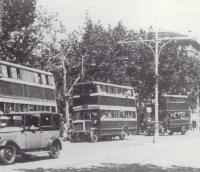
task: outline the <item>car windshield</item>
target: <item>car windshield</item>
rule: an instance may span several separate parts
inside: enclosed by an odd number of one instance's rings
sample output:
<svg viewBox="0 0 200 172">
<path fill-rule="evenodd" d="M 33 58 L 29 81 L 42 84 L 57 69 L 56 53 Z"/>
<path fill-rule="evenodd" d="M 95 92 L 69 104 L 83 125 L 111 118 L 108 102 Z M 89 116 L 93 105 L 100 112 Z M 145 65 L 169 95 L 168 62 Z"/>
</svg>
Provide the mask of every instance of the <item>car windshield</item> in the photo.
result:
<svg viewBox="0 0 200 172">
<path fill-rule="evenodd" d="M 4 115 L 0 116 L 0 127 L 5 127 L 10 126 L 21 127 L 22 125 L 22 120 L 23 122 L 22 118 L 24 117 L 20 116 L 13 116 L 7 115 Z"/>
</svg>

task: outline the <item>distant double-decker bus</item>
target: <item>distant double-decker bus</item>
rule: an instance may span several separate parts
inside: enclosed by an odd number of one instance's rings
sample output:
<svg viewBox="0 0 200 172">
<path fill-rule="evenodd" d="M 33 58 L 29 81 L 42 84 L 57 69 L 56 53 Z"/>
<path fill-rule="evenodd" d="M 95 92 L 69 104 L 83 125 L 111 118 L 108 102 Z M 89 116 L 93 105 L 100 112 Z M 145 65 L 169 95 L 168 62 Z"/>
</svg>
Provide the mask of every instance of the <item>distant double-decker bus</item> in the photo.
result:
<svg viewBox="0 0 200 172">
<path fill-rule="evenodd" d="M 101 138 L 110 138 L 114 136 L 119 136 L 120 139 L 124 139 L 128 134 L 137 130 L 137 120 L 136 105 L 135 94 L 133 88 L 131 87 L 119 85 L 107 83 L 99 82 L 91 81 L 93 82 L 87 82 L 79 83 L 74 86 L 73 95 L 73 103 L 72 126 L 73 126 L 71 138 L 73 142 L 74 141 L 85 138 L 89 138 L 93 142 L 97 142 Z"/>
<path fill-rule="evenodd" d="M 160 102 L 159 109 L 159 120 L 163 122 L 163 127 L 170 131 L 168 132 L 171 134 L 173 134 L 175 132 L 180 132 L 184 135 L 189 128 L 190 124 L 190 112 L 189 107 L 188 96 L 184 95 L 169 95 L 165 94 L 162 98 L 162 102 Z"/>
<path fill-rule="evenodd" d="M 0 109 L 1 113 L 7 113 L 13 111 L 17 112 L 22 111 L 49 111 L 56 112 L 57 110 L 55 91 L 55 87 L 54 78 L 52 74 L 48 72 L 27 67 L 20 65 L 7 62 L 0 60 Z"/>
</svg>

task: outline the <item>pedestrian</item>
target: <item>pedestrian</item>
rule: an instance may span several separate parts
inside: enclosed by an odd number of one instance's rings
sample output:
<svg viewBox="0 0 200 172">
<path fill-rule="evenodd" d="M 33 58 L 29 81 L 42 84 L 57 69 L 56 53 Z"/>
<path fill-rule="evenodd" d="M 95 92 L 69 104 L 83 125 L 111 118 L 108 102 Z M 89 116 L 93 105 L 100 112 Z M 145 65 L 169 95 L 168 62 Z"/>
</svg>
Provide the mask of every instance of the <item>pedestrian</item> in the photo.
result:
<svg viewBox="0 0 200 172">
<path fill-rule="evenodd" d="M 63 141 L 66 141 L 68 137 L 68 127 L 65 119 L 63 126 Z"/>
<path fill-rule="evenodd" d="M 64 117 L 62 120 L 61 118 L 60 127 L 60 137 L 63 137 L 64 125 L 64 120 L 65 122 Z"/>
</svg>

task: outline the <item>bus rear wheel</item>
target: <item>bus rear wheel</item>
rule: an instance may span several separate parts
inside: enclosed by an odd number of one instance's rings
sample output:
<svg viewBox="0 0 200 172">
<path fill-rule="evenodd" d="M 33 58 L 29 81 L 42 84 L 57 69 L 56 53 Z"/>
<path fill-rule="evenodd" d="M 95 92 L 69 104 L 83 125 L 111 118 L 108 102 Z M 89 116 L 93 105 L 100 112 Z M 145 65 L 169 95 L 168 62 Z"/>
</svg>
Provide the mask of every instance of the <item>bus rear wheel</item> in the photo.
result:
<svg viewBox="0 0 200 172">
<path fill-rule="evenodd" d="M 181 130 L 181 134 L 184 135 L 186 134 L 186 127 L 182 127 Z"/>
<path fill-rule="evenodd" d="M 91 131 L 90 134 L 90 141 L 93 143 L 98 142 L 99 138 L 99 134 L 98 134 L 97 130 L 93 130 L 95 131 Z"/>
<path fill-rule="evenodd" d="M 124 128 L 121 132 L 121 134 L 119 136 L 120 140 L 125 140 L 123 139 L 127 138 L 128 134 L 128 129 Z"/>
</svg>

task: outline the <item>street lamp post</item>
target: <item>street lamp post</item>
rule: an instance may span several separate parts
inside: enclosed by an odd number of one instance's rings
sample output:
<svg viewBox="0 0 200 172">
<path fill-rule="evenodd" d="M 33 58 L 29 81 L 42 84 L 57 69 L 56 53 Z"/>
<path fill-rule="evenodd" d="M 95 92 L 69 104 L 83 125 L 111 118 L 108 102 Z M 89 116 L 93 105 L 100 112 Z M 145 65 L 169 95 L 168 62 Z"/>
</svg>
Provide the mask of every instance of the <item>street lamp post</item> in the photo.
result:
<svg viewBox="0 0 200 172">
<path fill-rule="evenodd" d="M 159 122 L 158 113 L 158 105 L 159 107 L 158 98 L 158 92 L 159 94 L 158 84 L 159 80 L 158 79 L 158 71 L 159 59 L 159 55 L 158 51 L 159 43 L 158 41 L 155 41 L 155 53 L 154 51 L 155 55 L 155 75 L 156 79 L 155 86 L 155 129 L 154 133 L 153 142 L 154 143 L 158 140 L 159 134 L 159 125 L 158 120 Z M 155 40 L 159 39 L 158 38 L 158 32 L 156 32 L 155 36 Z"/>
<path fill-rule="evenodd" d="M 145 40 L 127 41 L 121 41 L 117 42 L 120 44 L 135 43 L 140 43 L 146 45 L 151 51 L 154 56 L 155 64 L 155 75 L 156 79 L 155 84 L 155 129 L 154 133 L 153 142 L 154 143 L 158 142 L 159 134 L 159 130 L 158 107 L 159 106 L 158 95 L 159 92 L 158 87 L 159 82 L 158 77 L 159 76 L 158 72 L 159 60 L 159 56 L 164 47 L 170 42 L 172 41 L 179 40 L 193 40 L 194 42 L 194 39 L 187 37 L 169 37 L 159 38 L 158 36 L 158 32 L 155 32 L 155 39 L 151 40 Z M 152 42 L 154 45 L 152 47 Z M 155 50 L 154 47 L 154 46 L 155 46 Z"/>
</svg>

